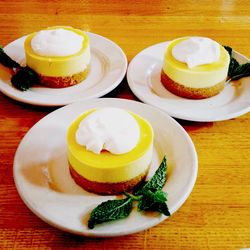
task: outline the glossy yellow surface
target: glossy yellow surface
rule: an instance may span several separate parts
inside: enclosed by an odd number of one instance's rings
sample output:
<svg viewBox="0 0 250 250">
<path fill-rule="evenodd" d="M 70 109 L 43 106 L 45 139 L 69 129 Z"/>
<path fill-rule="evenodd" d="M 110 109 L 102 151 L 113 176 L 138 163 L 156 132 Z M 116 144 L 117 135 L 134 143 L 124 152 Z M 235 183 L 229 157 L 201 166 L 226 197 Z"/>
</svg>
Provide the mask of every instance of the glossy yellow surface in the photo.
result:
<svg viewBox="0 0 250 250">
<path fill-rule="evenodd" d="M 56 57 L 48 56 L 41 56 L 37 54 L 32 50 L 31 43 L 32 38 L 36 35 L 36 32 L 29 35 L 27 37 L 24 44 L 26 59 L 26 64 L 40 74 L 47 76 L 57 77 L 60 76 L 70 76 L 81 72 L 89 65 L 90 61 L 90 52 L 89 39 L 85 32 L 81 30 L 70 27 L 58 26 L 54 26 L 47 29 L 52 29 L 63 28 L 76 33 L 84 38 L 82 45 L 82 49 L 78 52 L 72 55 L 66 56 L 59 56 L 61 57 L 55 56 Z"/>
<path fill-rule="evenodd" d="M 163 71 L 174 81 L 188 87 L 197 88 L 209 87 L 221 82 L 226 79 L 230 60 L 229 54 L 227 52 L 221 45 L 220 47 L 220 57 L 218 61 L 210 64 L 206 64 L 197 66 L 193 68 L 188 68 L 187 64 L 179 61 L 174 58 L 172 54 L 172 50 L 174 46 L 175 46 L 182 41 L 189 38 L 185 37 L 186 38 L 181 38 L 173 40 L 167 47 L 166 52 L 164 56 Z"/>
<path fill-rule="evenodd" d="M 85 149 L 85 147 L 78 144 L 74 138 L 80 122 L 89 114 L 95 110 L 91 110 L 79 116 L 71 125 L 68 130 L 67 138 L 68 148 L 68 159 L 71 165 L 79 174 L 92 181 L 105 182 L 120 182 L 129 180 L 145 172 L 151 162 L 153 145 L 153 131 L 151 125 L 144 119 L 133 113 L 130 114 L 136 119 L 140 128 L 140 138 L 138 143 L 134 149 L 127 153 L 119 155 L 113 154 L 107 151 L 102 151 L 99 155 Z"/>
</svg>

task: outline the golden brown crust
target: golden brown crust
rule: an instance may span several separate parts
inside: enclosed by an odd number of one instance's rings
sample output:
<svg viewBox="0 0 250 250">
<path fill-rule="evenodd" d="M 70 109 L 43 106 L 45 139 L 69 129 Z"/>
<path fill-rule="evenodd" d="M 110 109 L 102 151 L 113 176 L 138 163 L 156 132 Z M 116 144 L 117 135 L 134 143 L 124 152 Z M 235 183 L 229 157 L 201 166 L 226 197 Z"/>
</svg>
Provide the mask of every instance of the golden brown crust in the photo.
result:
<svg viewBox="0 0 250 250">
<path fill-rule="evenodd" d="M 80 186 L 86 190 L 90 192 L 93 192 L 99 194 L 111 195 L 123 193 L 123 192 L 132 190 L 136 186 L 142 181 L 146 178 L 148 172 L 148 168 L 145 172 L 138 176 L 128 181 L 115 183 L 102 183 L 88 180 L 82 176 L 77 173 L 74 169 L 69 162 L 69 167 L 71 175 L 75 182 Z"/>
<path fill-rule="evenodd" d="M 208 98 L 214 96 L 218 94 L 224 89 L 225 81 L 225 80 L 222 81 L 211 87 L 203 88 L 195 88 L 187 87 L 181 84 L 175 82 L 167 76 L 163 70 L 162 69 L 161 76 L 161 81 L 165 88 L 176 95 L 187 98 L 192 99 L 201 99 Z"/>
<path fill-rule="evenodd" d="M 89 65 L 86 69 L 79 73 L 75 74 L 71 76 L 67 76 L 55 77 L 49 76 L 39 75 L 41 85 L 48 87 L 55 88 L 62 88 L 72 86 L 77 84 L 84 80 L 87 76 L 89 72 L 90 68 Z"/>
</svg>

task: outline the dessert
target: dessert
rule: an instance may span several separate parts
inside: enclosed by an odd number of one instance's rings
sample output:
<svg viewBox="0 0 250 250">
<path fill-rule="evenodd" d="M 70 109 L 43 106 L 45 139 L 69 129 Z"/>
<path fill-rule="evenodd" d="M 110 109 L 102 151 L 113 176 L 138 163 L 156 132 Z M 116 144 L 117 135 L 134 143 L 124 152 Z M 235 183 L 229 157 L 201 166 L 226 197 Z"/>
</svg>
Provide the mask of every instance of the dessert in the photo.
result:
<svg viewBox="0 0 250 250">
<path fill-rule="evenodd" d="M 145 179 L 152 159 L 153 143 L 153 131 L 151 125 L 143 118 L 133 113 L 122 109 L 107 107 L 108 108 L 93 109 L 86 112 L 81 115 L 70 125 L 67 135 L 68 159 L 71 176 L 72 176 L 76 183 L 88 191 L 94 192 L 100 194 L 116 194 L 131 190 L 138 184 Z"/>
<path fill-rule="evenodd" d="M 176 39 L 169 44 L 165 53 L 164 58 L 163 66 L 161 74 L 161 81 L 165 88 L 176 95 L 187 98 L 198 99 L 207 98 L 216 95 L 224 89 L 224 85 L 226 80 L 230 61 L 230 56 L 223 46 L 208 38 L 202 37 L 186 37 L 182 38 Z"/>
<path fill-rule="evenodd" d="M 81 82 L 88 75 L 90 64 L 90 50 L 88 37 L 83 31 L 69 27 L 55 26 L 57 27 L 52 27 L 30 34 L 26 39 L 24 45 L 27 66 L 29 67 L 39 74 L 40 84 L 50 87 L 59 88 L 71 86 Z"/>
</svg>

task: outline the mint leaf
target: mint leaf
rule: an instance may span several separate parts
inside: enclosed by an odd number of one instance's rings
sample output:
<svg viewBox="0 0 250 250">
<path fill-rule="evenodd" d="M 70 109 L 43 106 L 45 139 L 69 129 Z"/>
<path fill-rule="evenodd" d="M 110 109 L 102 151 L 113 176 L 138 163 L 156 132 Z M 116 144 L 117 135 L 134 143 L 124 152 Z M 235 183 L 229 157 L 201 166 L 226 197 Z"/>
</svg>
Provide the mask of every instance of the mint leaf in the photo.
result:
<svg viewBox="0 0 250 250">
<path fill-rule="evenodd" d="M 228 53 L 230 57 L 231 60 L 232 57 L 232 53 L 233 49 L 231 47 L 227 46 L 223 46 L 226 50 Z"/>
<path fill-rule="evenodd" d="M 11 77 L 11 81 L 13 85 L 14 86 L 18 89 L 24 91 L 28 89 L 34 84 L 40 83 L 39 82 L 39 77 L 37 73 L 35 71 L 28 67 L 23 67 L 13 60 L 6 54 L 1 46 L 0 47 L 0 63 L 5 66 L 9 68 L 16 69 L 18 69 L 16 73 Z"/>
<path fill-rule="evenodd" d="M 148 190 L 151 190 L 152 192 L 156 192 L 154 191 L 158 190 L 162 189 L 166 181 L 167 165 L 166 158 L 165 155 L 159 167 L 156 171 L 152 178 L 147 182 L 146 183 L 140 190 L 136 191 L 136 193 L 134 194 L 138 195 L 142 194 Z"/>
<path fill-rule="evenodd" d="M 105 202 L 102 203 L 92 210 L 88 223 L 88 228 L 93 229 L 95 225 L 104 222 L 125 218 L 129 215 L 132 210 L 132 198 L 128 198 L 119 200 L 109 200 Z"/>
<path fill-rule="evenodd" d="M 233 49 L 232 48 L 228 46 L 224 46 L 224 47 L 227 51 L 230 57 L 230 62 L 228 72 L 228 76 L 231 77 L 234 75 L 235 70 L 239 65 L 238 61 L 234 58 L 232 56 Z"/>
<path fill-rule="evenodd" d="M 148 190 L 146 191 L 145 191 L 141 199 L 138 204 L 138 207 L 139 211 L 148 209 L 153 206 L 153 204 L 158 202 L 159 203 L 167 201 L 167 194 L 161 190 L 157 190 L 155 193 L 149 190 Z"/>
<path fill-rule="evenodd" d="M 235 67 L 235 69 L 232 76 L 231 76 L 233 80 L 236 80 L 241 78 L 244 77 L 250 76 L 250 63 L 246 63 L 244 64 L 239 65 L 236 69 Z"/>
<path fill-rule="evenodd" d="M 167 216 L 171 216 L 166 202 L 167 202 L 167 192 L 161 191 L 166 181 L 167 170 L 167 166 L 166 157 L 164 157 L 159 167 L 153 176 L 148 182 L 144 182 L 140 189 L 132 194 L 124 192 L 127 198 L 119 200 L 109 200 L 102 203 L 92 210 L 88 223 L 88 228 L 93 229 L 95 225 L 104 222 L 125 218 L 129 215 L 132 210 L 133 201 L 138 202 L 138 211 L 148 210 L 155 211 L 162 213 Z"/>
<path fill-rule="evenodd" d="M 165 215 L 165 216 L 169 216 L 171 215 L 169 211 L 169 209 L 166 202 L 164 203 L 158 203 L 156 207 L 154 208 L 152 208 L 159 212 Z"/>
<path fill-rule="evenodd" d="M 11 81 L 12 83 L 16 88 L 21 90 L 24 91 L 28 89 L 33 85 L 39 83 L 39 79 L 38 75 L 35 71 L 28 67 L 23 67 L 14 75 L 12 76 Z"/>
<path fill-rule="evenodd" d="M 235 74 L 235 72 L 239 66 L 239 65 L 238 61 L 234 58 L 232 58 L 231 57 L 228 71 L 228 75 L 229 77 L 233 77 Z"/>
<path fill-rule="evenodd" d="M 250 76 L 250 63 L 240 64 L 236 59 L 232 57 L 232 52 L 233 52 L 232 48 L 228 46 L 224 46 L 224 47 L 227 51 L 230 57 L 230 62 L 228 71 L 228 75 L 231 79 L 232 80 L 236 80 L 241 78 L 244 77 Z"/>
<path fill-rule="evenodd" d="M 141 199 L 138 204 L 138 209 L 139 211 L 146 210 L 151 210 L 160 212 L 167 216 L 170 216 L 170 212 L 169 211 L 166 203 L 167 199 L 167 193 L 161 190 L 157 190 L 155 193 L 150 190 L 146 190 L 143 194 L 142 198 Z"/>
<path fill-rule="evenodd" d="M 9 68 L 19 68 L 21 67 L 18 63 L 13 60 L 6 54 L 1 46 L 0 47 L 0 63 L 5 66 Z"/>
</svg>

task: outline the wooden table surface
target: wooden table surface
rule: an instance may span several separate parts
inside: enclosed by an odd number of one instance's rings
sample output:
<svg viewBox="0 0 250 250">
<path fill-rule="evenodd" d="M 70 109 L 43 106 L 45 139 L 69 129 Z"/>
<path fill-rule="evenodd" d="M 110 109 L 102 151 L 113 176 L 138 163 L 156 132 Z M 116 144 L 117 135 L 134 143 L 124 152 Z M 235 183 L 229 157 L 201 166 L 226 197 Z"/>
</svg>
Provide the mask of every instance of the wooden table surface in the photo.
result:
<svg viewBox="0 0 250 250">
<path fill-rule="evenodd" d="M 14 184 L 12 170 L 15 151 L 22 138 L 31 127 L 42 118 L 57 108 L 37 107 L 20 103 L 9 98 L 0 93 L 0 244 L 0 249 L 156 249 L 238 249 L 250 247 L 250 113 L 246 114 L 231 120 L 216 122 L 204 122 L 178 121 L 190 135 L 196 147 L 199 160 L 199 172 L 195 186 L 190 196 L 181 208 L 168 219 L 156 226 L 145 231 L 131 235 L 114 238 L 99 239 L 80 237 L 63 232 L 48 225 L 37 217 L 24 205 L 17 192 Z M 0 0 L 0 43 L 4 45 L 26 34 L 53 25 L 69 25 L 99 34 L 112 40 L 122 47 L 129 61 L 141 50 L 151 45 L 178 37 L 190 35 L 200 35 L 209 37 L 216 40 L 222 44 L 228 45 L 250 58 L 250 2 L 246 0 L 237 1 L 197 1 L 193 0 L 181 1 L 121 1 L 106 1 L 102 0 L 94 1 L 50 1 L 12 0 L 6 1 Z M 121 85 L 107 96 L 131 99 L 136 99 L 128 87 L 126 78 Z"/>
</svg>

